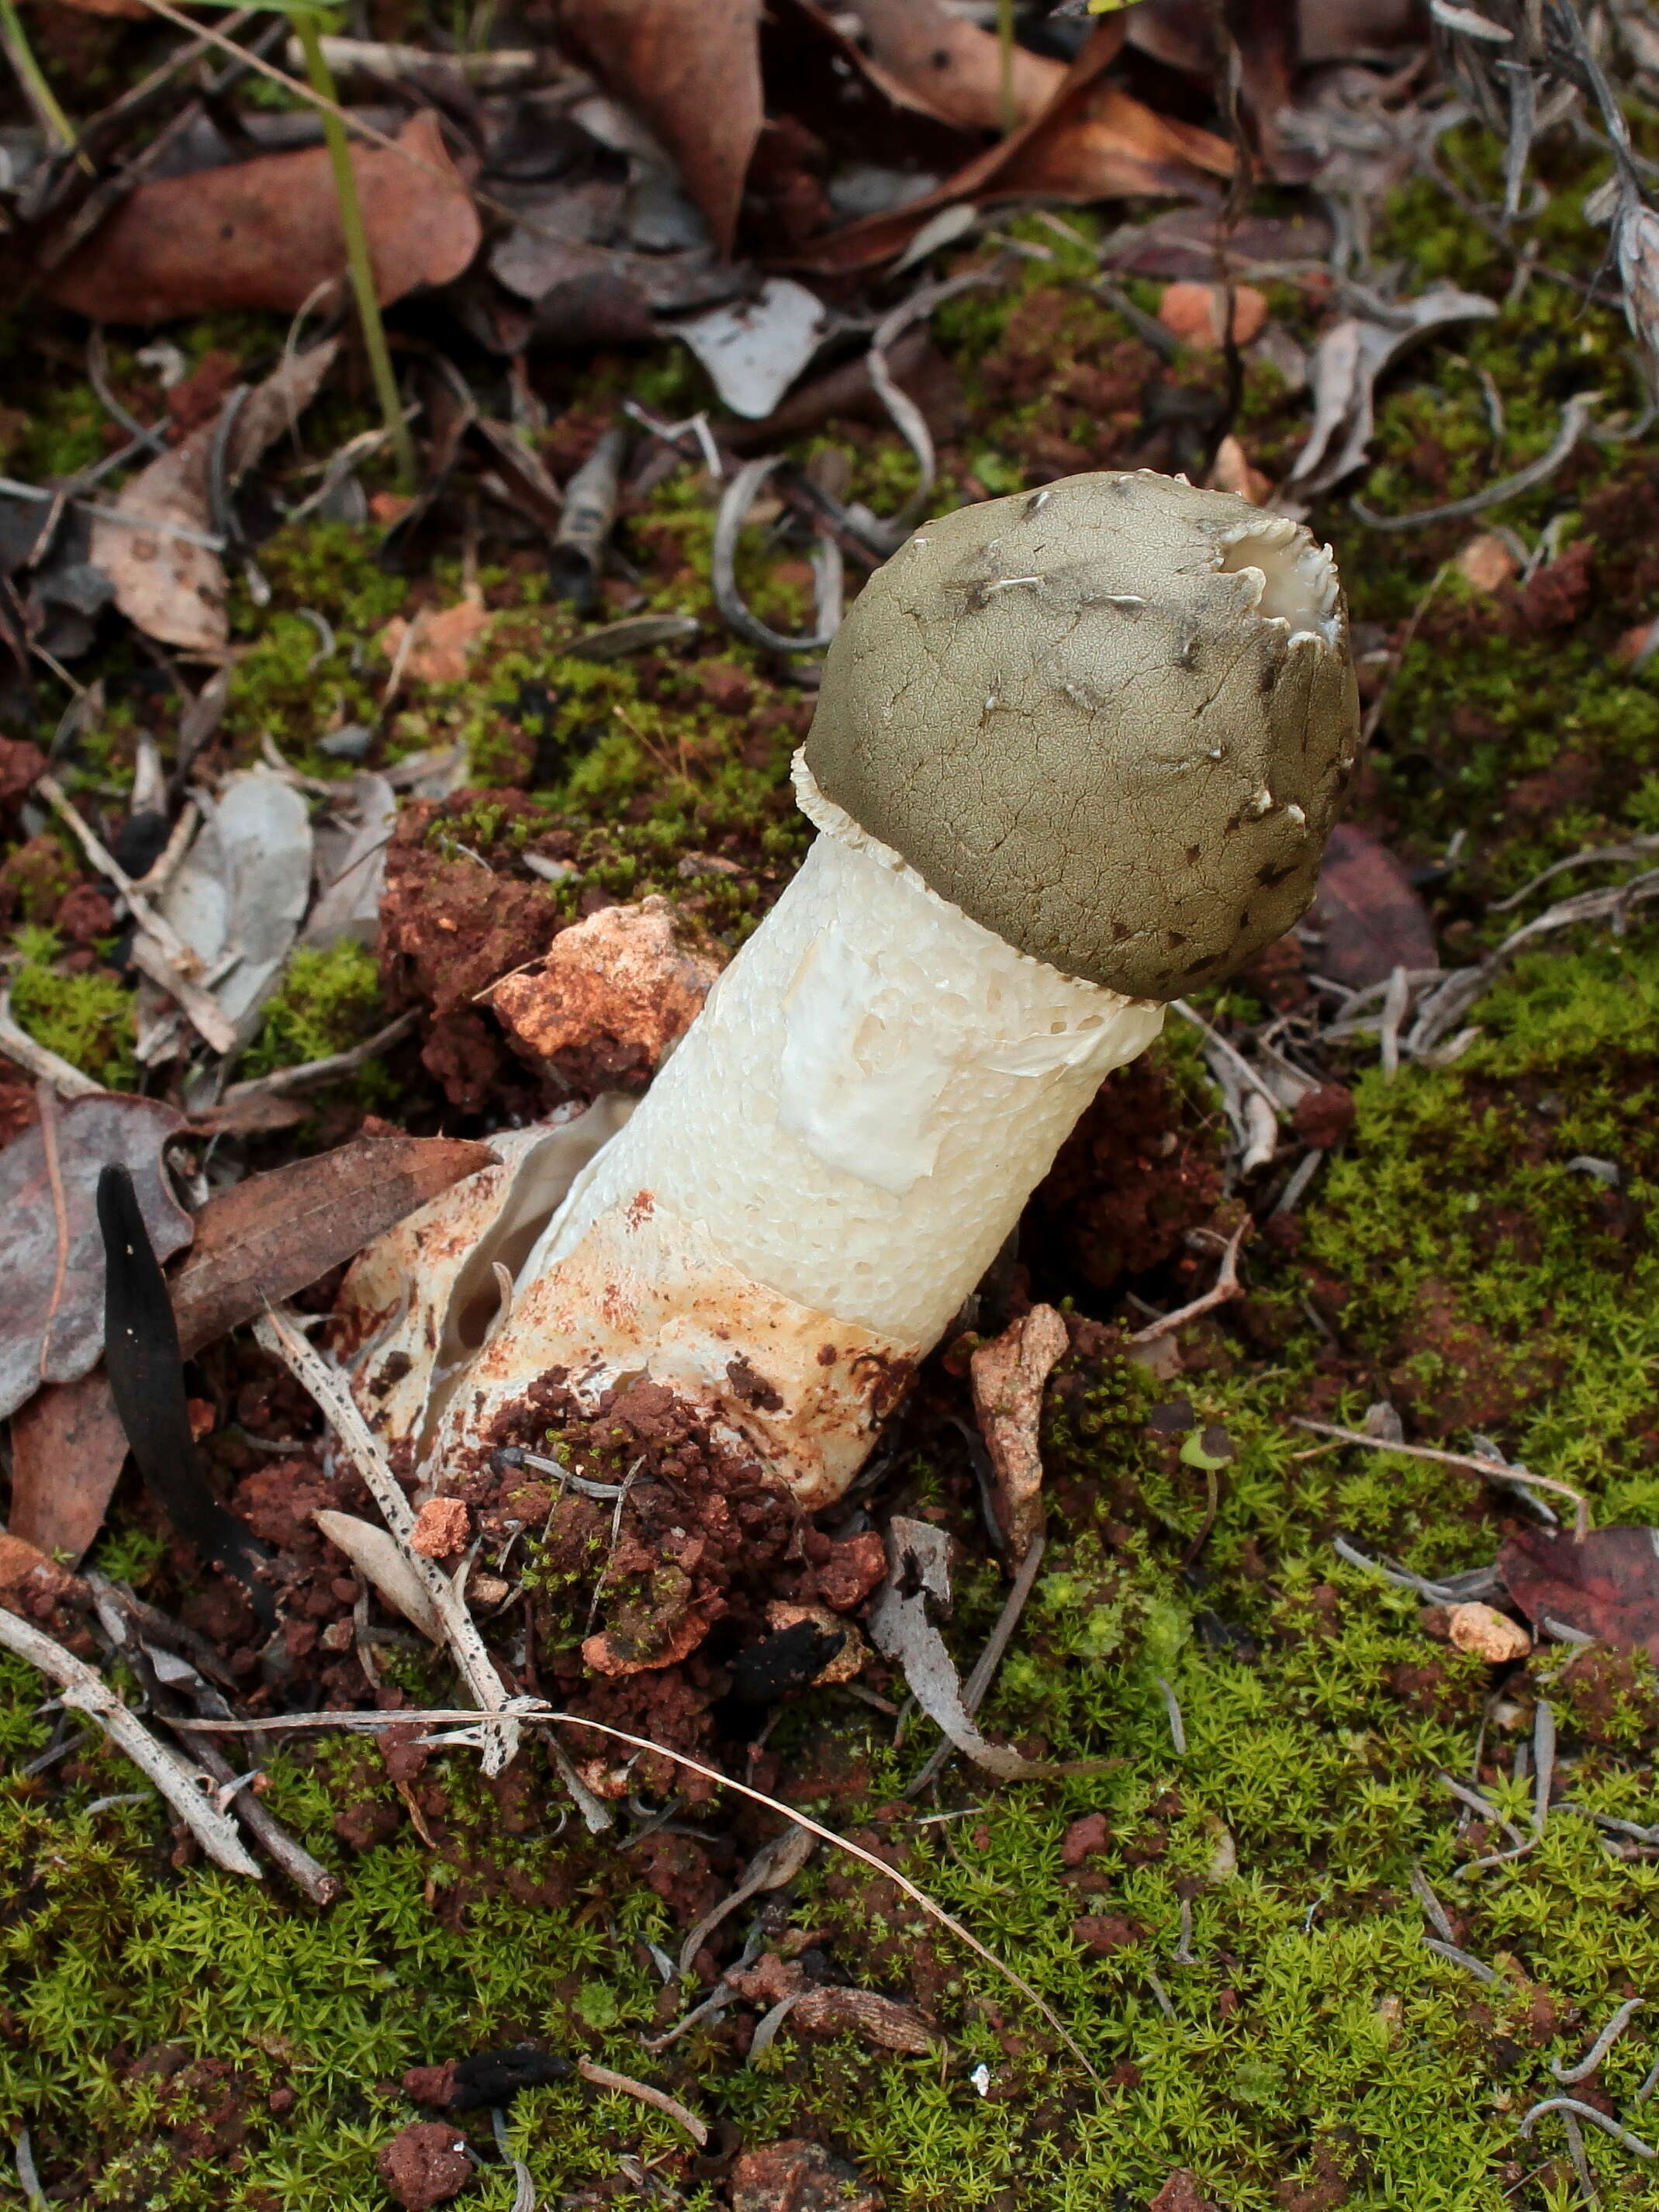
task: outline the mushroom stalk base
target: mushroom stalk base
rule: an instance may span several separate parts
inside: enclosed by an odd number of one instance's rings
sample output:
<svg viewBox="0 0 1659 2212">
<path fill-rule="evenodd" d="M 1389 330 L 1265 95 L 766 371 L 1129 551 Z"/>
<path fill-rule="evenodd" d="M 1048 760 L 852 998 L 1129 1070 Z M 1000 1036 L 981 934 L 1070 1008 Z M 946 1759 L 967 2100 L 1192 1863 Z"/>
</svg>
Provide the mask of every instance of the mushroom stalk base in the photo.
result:
<svg viewBox="0 0 1659 2212">
<path fill-rule="evenodd" d="M 797 764 L 800 803 L 823 833 L 775 907 L 717 983 L 702 1013 L 631 1120 L 582 1173 L 520 1273 L 511 1307 L 452 1399 L 438 1440 L 438 1466 L 483 1443 L 495 1420 L 551 1367 L 590 1404 L 625 1376 L 666 1382 L 815 1509 L 843 1492 L 920 1358 L 933 1347 L 981 1276 L 1105 1073 L 1138 1054 L 1160 1030 L 1164 1009 L 1068 976 L 1016 951 L 932 891 L 897 854 L 860 830 Z"/>
</svg>

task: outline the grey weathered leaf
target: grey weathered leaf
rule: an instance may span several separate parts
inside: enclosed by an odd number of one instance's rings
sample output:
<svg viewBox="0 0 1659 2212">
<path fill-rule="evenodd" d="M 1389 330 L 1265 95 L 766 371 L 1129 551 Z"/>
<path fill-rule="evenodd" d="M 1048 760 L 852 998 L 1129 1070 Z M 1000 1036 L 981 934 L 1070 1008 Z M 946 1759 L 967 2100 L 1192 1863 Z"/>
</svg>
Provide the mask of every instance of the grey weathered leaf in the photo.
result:
<svg viewBox="0 0 1659 2212">
<path fill-rule="evenodd" d="M 173 1195 L 162 1167 L 162 1147 L 185 1123 L 176 1111 L 161 1102 L 102 1092 L 58 1109 L 57 1151 L 63 1198 L 63 1265 L 59 1281 L 59 1227 L 44 1130 L 37 1123 L 0 1152 L 0 1221 L 5 1222 L 5 1267 L 0 1270 L 0 1415 L 10 1414 L 45 1383 L 74 1381 L 93 1367 L 103 1348 L 104 1259 L 95 1210 L 95 1188 L 101 1168 L 118 1164 L 129 1169 L 154 1249 L 163 1258 L 191 1242 L 192 1222 Z"/>
</svg>

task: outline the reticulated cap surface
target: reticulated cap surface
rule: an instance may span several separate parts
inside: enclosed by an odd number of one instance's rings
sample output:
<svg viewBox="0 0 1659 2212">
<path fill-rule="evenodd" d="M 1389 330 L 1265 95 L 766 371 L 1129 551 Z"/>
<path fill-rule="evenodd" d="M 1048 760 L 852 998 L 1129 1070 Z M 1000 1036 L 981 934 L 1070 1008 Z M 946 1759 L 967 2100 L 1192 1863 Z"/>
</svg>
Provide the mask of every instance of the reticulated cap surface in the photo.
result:
<svg viewBox="0 0 1659 2212">
<path fill-rule="evenodd" d="M 936 891 L 1024 952 L 1130 996 L 1168 1000 L 1221 976 L 1291 927 L 1314 896 L 1322 849 L 1358 753 L 1358 708 L 1344 602 L 1333 558 L 1302 526 L 1236 498 L 1144 471 L 1082 475 L 925 524 L 863 588 L 830 652 L 805 757 L 818 786 L 872 835 L 896 849 Z"/>
</svg>

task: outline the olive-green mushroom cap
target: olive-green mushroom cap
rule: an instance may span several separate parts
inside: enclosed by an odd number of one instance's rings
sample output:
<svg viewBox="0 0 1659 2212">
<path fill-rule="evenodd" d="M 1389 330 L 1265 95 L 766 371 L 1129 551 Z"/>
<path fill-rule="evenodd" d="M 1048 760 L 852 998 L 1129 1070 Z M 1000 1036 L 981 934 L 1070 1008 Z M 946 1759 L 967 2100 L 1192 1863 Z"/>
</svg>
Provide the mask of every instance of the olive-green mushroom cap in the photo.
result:
<svg viewBox="0 0 1659 2212">
<path fill-rule="evenodd" d="M 1129 996 L 1167 1000 L 1220 977 L 1291 927 L 1314 896 L 1321 853 L 1358 753 L 1358 708 L 1344 602 L 1332 556 L 1300 526 L 1240 500 L 1143 471 L 1075 476 L 1033 492 L 968 507 L 923 526 L 863 588 L 830 650 L 805 757 L 818 786 L 869 834 L 898 851 L 931 888 L 1020 951 Z"/>
</svg>

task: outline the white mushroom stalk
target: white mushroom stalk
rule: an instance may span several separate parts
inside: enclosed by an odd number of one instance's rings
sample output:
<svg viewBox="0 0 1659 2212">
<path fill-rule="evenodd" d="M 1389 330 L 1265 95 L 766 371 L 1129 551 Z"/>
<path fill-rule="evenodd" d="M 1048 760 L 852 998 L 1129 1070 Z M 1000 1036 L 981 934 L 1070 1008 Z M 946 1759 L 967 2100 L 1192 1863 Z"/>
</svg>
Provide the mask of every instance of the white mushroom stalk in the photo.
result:
<svg viewBox="0 0 1659 2212">
<path fill-rule="evenodd" d="M 794 770 L 798 799 L 821 834 L 794 880 L 730 967 L 630 1122 L 590 1162 L 518 1273 L 508 1310 L 448 1397 L 427 1471 L 447 1479 L 506 1437 L 532 1384 L 553 1370 L 582 1405 L 640 1377 L 669 1386 L 722 1437 L 757 1456 L 811 1509 L 842 1492 L 914 1370 L 980 1279 L 1103 1079 L 1158 1034 L 1166 1000 L 1220 975 L 1291 924 L 1313 892 L 1319 853 L 1357 750 L 1357 702 L 1334 564 L 1299 526 L 1148 473 L 1080 477 L 927 525 L 865 588 L 830 656 L 813 732 Z"/>
</svg>

